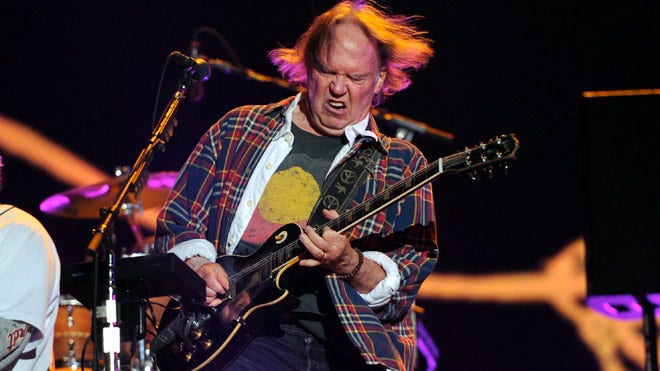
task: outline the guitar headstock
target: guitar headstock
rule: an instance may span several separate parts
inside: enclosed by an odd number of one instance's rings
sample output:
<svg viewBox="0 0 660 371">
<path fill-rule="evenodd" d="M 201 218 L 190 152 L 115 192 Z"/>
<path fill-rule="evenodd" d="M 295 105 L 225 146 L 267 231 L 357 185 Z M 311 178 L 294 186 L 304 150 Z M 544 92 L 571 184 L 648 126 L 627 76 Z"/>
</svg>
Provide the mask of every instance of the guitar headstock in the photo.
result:
<svg viewBox="0 0 660 371">
<path fill-rule="evenodd" d="M 459 172 L 469 171 L 472 178 L 475 179 L 478 171 L 484 170 L 492 174 L 493 169 L 493 165 L 497 164 L 502 166 L 506 170 L 508 167 L 508 161 L 515 159 L 519 146 L 519 142 L 514 133 L 506 135 L 500 135 L 489 141 L 480 143 L 472 147 L 466 147 L 465 150 L 443 159 L 443 170 L 446 172 L 454 171 Z"/>
</svg>

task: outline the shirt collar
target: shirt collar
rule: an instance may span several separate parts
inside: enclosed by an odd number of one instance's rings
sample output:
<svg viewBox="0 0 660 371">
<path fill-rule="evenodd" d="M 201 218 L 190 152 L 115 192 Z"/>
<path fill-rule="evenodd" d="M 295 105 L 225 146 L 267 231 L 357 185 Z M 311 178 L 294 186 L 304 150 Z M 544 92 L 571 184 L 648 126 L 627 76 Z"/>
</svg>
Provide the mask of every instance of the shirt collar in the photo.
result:
<svg viewBox="0 0 660 371">
<path fill-rule="evenodd" d="M 344 134 L 349 144 L 349 146 L 353 146 L 355 140 L 359 137 L 370 137 L 377 141 L 379 140 L 378 136 L 372 131 L 368 129 L 370 117 L 368 113 L 367 116 L 362 120 L 355 124 L 348 126 L 345 130 Z"/>
<path fill-rule="evenodd" d="M 284 121 L 284 125 L 277 135 L 276 139 L 281 137 L 287 133 L 291 133 L 292 118 L 293 112 L 299 101 L 301 97 L 301 93 L 298 93 L 294 98 L 288 105 L 284 110 L 283 114 L 285 119 Z"/>
</svg>

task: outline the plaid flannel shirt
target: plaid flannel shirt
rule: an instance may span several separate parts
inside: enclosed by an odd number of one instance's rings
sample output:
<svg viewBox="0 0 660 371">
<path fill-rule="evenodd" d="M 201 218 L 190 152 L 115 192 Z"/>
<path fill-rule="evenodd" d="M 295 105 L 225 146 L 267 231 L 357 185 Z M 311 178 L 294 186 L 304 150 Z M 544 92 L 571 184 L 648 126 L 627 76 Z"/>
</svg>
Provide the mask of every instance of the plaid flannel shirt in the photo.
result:
<svg viewBox="0 0 660 371">
<path fill-rule="evenodd" d="M 353 228 L 349 235 L 352 245 L 363 250 L 382 251 L 398 264 L 401 277 L 400 287 L 387 304 L 379 308 L 371 308 L 347 282 L 331 274 L 326 277 L 327 286 L 342 324 L 352 343 L 359 349 L 367 364 L 381 364 L 392 370 L 413 370 L 416 354 L 415 319 L 412 306 L 420 285 L 435 267 L 438 252 L 432 189 L 428 184 Z M 182 168 L 170 195 L 157 221 L 156 249 L 162 251 L 168 250 L 178 243 L 193 239 L 205 239 L 213 243 L 219 255 L 225 254 L 226 236 L 251 173 L 268 144 L 284 125 L 283 112 L 294 98 L 268 105 L 239 107 L 229 112 L 207 130 Z M 385 152 L 349 205 L 350 209 L 425 166 L 427 162 L 419 150 L 408 142 L 384 136 L 378 132 L 375 121 L 372 117 L 368 128 L 377 134 Z M 363 141 L 358 140 L 341 162 L 349 159 Z"/>
</svg>

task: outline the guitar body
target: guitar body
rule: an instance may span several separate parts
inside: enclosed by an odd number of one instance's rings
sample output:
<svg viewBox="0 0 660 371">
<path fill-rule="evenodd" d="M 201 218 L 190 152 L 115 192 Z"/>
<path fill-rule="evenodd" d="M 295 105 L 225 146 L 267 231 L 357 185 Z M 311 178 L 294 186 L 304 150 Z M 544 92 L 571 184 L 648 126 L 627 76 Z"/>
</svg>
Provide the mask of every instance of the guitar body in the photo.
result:
<svg viewBox="0 0 660 371">
<path fill-rule="evenodd" d="M 253 336 L 254 332 L 269 319 L 273 318 L 280 309 L 278 304 L 287 302 L 288 291 L 278 286 L 280 275 L 291 266 L 290 261 L 296 257 L 298 252 L 281 247 L 295 245 L 302 230 L 297 224 L 287 224 L 279 229 L 253 254 L 246 256 L 225 255 L 216 260 L 226 270 L 230 283 L 229 292 L 223 298 L 223 303 L 213 309 L 198 304 L 187 307 L 176 301 L 170 301 L 161 319 L 158 336 L 169 344 L 159 344 L 160 339 L 155 339 L 152 348 L 160 348 L 155 351 L 158 368 L 163 371 L 174 371 L 198 369 L 223 369 L 235 359 Z"/>
</svg>

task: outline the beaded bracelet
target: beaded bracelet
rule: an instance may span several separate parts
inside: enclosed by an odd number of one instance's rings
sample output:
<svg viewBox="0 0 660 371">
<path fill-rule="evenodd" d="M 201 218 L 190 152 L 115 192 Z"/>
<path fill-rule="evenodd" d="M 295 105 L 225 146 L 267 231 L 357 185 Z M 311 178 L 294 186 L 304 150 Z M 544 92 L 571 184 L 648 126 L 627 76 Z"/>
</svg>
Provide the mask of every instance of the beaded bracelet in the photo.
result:
<svg viewBox="0 0 660 371">
<path fill-rule="evenodd" d="M 358 253 L 358 259 L 359 259 L 357 264 L 355 267 L 350 273 L 346 274 L 337 275 L 337 278 L 342 279 L 349 279 L 353 277 L 358 273 L 362 266 L 364 261 L 364 256 L 361 250 L 357 249 L 354 250 Z"/>
</svg>

